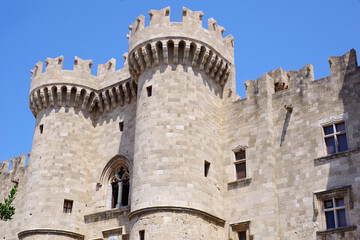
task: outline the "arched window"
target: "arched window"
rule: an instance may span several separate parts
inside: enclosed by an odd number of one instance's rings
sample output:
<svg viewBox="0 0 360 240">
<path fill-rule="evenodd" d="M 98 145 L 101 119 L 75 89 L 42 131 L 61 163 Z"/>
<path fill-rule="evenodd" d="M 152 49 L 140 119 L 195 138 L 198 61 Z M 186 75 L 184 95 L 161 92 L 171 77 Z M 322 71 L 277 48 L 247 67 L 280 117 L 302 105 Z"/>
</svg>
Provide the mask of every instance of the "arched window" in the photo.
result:
<svg viewBox="0 0 360 240">
<path fill-rule="evenodd" d="M 121 167 L 112 177 L 110 182 L 111 186 L 111 208 L 117 208 L 128 205 L 129 201 L 130 179 L 129 171 L 124 167 Z"/>
<path fill-rule="evenodd" d="M 130 205 L 130 199 L 132 168 L 132 163 L 129 159 L 124 156 L 120 155 L 116 155 L 107 163 L 100 175 L 97 184 L 97 189 L 99 189 L 103 186 L 107 186 L 103 190 L 105 204 L 107 209 L 112 209 Z"/>
</svg>

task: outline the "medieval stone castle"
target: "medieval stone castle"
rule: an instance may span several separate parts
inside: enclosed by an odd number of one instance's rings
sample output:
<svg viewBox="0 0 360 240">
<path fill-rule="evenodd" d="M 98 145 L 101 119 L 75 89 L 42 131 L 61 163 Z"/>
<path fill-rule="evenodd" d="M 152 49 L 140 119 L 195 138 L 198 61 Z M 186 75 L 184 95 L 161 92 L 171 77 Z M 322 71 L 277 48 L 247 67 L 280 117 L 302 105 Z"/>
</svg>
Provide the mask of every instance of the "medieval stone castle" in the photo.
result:
<svg viewBox="0 0 360 240">
<path fill-rule="evenodd" d="M 182 8 L 182 22 L 170 22 L 170 7 L 160 10 L 150 10 L 150 25 L 146 27 L 142 14 L 129 28 L 129 53 L 124 55 L 125 60 L 124 69 L 115 70 L 116 60 L 98 65 L 97 76 L 91 75 L 92 61 L 75 57 L 73 70 L 63 70 L 63 56 L 45 59 L 46 66 L 39 62 L 32 71 L 29 104 L 36 121 L 32 150 L 28 166 L 24 164 L 25 155 L 12 159 L 11 171 L 7 160 L 0 164 L 0 200 L 7 196 L 12 186 L 18 183 L 19 189 L 15 202 L 16 212 L 13 220 L 0 223 L 0 238 L 6 240 L 70 239 L 87 240 L 235 240 L 360 239 L 360 71 L 354 49 L 341 56 L 329 58 L 331 75 L 314 81 L 313 65 L 309 64 L 299 70 L 285 71 L 280 68 L 264 74 L 257 79 L 245 81 L 246 98 L 242 99 L 236 94 L 233 36 L 223 37 L 224 29 L 213 19 L 208 19 L 208 30 L 202 27 L 202 12 Z"/>
</svg>

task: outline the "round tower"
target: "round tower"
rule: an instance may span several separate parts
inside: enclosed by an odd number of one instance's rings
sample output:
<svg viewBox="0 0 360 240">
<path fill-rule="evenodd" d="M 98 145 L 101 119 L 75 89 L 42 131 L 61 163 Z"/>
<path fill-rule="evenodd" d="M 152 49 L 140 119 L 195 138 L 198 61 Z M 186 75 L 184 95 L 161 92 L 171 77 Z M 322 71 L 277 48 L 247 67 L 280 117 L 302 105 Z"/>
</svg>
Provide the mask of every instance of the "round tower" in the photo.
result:
<svg viewBox="0 0 360 240">
<path fill-rule="evenodd" d="M 92 157 L 92 133 L 93 125 L 91 112 L 96 108 L 98 99 L 95 92 L 97 85 L 96 77 L 90 74 L 92 62 L 75 57 L 74 70 L 62 70 L 63 56 L 54 59 L 46 58 L 46 71 L 42 73 L 42 62 L 37 63 L 33 73 L 30 95 L 30 108 L 36 118 L 36 123 L 31 154 L 28 168 L 29 174 L 26 188 L 27 194 L 24 202 L 26 211 L 24 217 L 19 239 L 84 239 L 84 221 L 83 216 L 87 202 L 87 196 L 89 168 L 89 163 Z"/>
<path fill-rule="evenodd" d="M 129 216 L 132 227 L 130 236 L 132 240 L 155 239 L 225 239 L 223 212 L 223 197 L 225 184 L 222 178 L 223 168 L 222 163 L 222 119 L 221 114 L 223 101 L 234 88 L 233 36 L 223 37 L 224 28 L 218 26 L 215 20 L 209 18 L 208 29 L 202 28 L 202 12 L 182 8 L 182 22 L 170 22 L 170 7 L 158 11 L 150 10 L 150 26 L 144 27 L 144 16 L 140 15 L 130 27 L 128 61 L 130 73 L 138 84 L 133 175 L 131 194 L 131 212 Z"/>
</svg>

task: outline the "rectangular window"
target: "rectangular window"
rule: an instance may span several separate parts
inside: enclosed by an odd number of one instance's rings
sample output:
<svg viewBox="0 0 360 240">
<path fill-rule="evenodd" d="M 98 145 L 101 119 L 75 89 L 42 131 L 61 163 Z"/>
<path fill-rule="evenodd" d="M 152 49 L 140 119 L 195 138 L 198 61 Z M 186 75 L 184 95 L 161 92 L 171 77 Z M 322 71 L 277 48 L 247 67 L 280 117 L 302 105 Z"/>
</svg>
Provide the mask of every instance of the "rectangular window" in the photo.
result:
<svg viewBox="0 0 360 240">
<path fill-rule="evenodd" d="M 246 153 L 245 148 L 234 153 L 235 155 L 235 163 L 236 176 L 236 180 L 245 179 L 246 177 Z"/>
<path fill-rule="evenodd" d="M 348 149 L 347 141 L 346 137 L 345 122 L 337 122 L 339 123 L 334 123 L 330 125 L 324 126 L 323 125 L 324 138 L 327 151 L 327 154 L 332 154 L 340 152 L 347 151 Z"/>
<path fill-rule="evenodd" d="M 149 86 L 146 88 L 148 97 L 151 97 L 152 95 L 152 86 Z"/>
<path fill-rule="evenodd" d="M 208 175 L 209 170 L 210 166 L 210 163 L 209 162 L 205 160 L 204 163 L 204 176 L 207 177 Z"/>
<path fill-rule="evenodd" d="M 341 187 L 315 193 L 318 203 L 318 209 L 314 209 L 321 214 L 321 218 L 322 230 L 316 233 L 322 235 L 326 230 L 348 227 L 350 226 L 350 221 L 348 217 L 354 207 L 354 204 L 352 194 L 351 185 L 346 186 Z"/>
<path fill-rule="evenodd" d="M 65 199 L 64 201 L 63 212 L 66 213 L 70 213 L 72 212 L 73 202 L 74 201 L 70 200 Z"/>
<path fill-rule="evenodd" d="M 44 125 L 42 123 L 39 127 L 40 133 L 41 135 L 43 133 L 43 129 Z"/>
<path fill-rule="evenodd" d="M 145 230 L 140 230 L 139 233 L 139 239 L 141 240 L 145 240 Z"/>
<path fill-rule="evenodd" d="M 124 127 L 124 123 L 125 122 L 121 121 L 119 123 L 119 128 L 120 132 L 123 132 Z"/>
<path fill-rule="evenodd" d="M 239 231 L 238 234 L 238 239 L 241 240 L 246 240 L 246 230 L 242 231 Z"/>
<path fill-rule="evenodd" d="M 230 226 L 232 230 L 231 237 L 232 235 L 231 239 L 238 240 L 246 240 L 253 239 L 253 235 L 250 234 L 250 221 L 244 221 L 246 222 L 242 222 L 231 224 L 230 225 Z"/>
<path fill-rule="evenodd" d="M 331 199 L 327 200 L 324 201 L 324 210 L 326 222 L 326 229 L 330 229 L 348 226 L 347 225 L 346 220 L 345 209 L 344 198 L 338 198 L 332 197 Z"/>
</svg>

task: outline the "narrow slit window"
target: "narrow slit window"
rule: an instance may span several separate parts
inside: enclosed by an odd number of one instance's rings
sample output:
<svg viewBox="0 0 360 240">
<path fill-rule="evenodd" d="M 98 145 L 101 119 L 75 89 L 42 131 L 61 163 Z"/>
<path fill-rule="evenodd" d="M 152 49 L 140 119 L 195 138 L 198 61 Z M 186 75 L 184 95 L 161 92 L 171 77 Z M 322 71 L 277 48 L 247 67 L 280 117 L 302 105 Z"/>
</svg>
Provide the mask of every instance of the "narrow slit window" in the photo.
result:
<svg viewBox="0 0 360 240">
<path fill-rule="evenodd" d="M 145 240 L 145 230 L 140 230 L 139 233 L 139 239 L 141 240 Z"/>
<path fill-rule="evenodd" d="M 246 170 L 246 153 L 245 149 L 243 149 L 236 152 L 234 152 L 235 156 L 235 163 L 234 161 L 235 166 L 236 176 L 236 180 L 244 179 L 247 177 Z"/>
<path fill-rule="evenodd" d="M 147 92 L 147 96 L 150 97 L 152 96 L 152 86 L 149 86 L 146 88 Z"/>
<path fill-rule="evenodd" d="M 40 134 L 43 134 L 43 129 L 44 125 L 42 124 L 39 126 Z"/>
<path fill-rule="evenodd" d="M 66 213 L 70 213 L 72 212 L 73 202 L 74 201 L 70 200 L 65 199 L 64 201 L 63 212 Z"/>
<path fill-rule="evenodd" d="M 125 122 L 121 121 L 119 123 L 119 128 L 120 132 L 123 132 L 124 128 L 124 123 Z"/>
<path fill-rule="evenodd" d="M 204 176 L 207 177 L 209 172 L 210 164 L 209 162 L 205 160 L 204 163 Z"/>
</svg>

